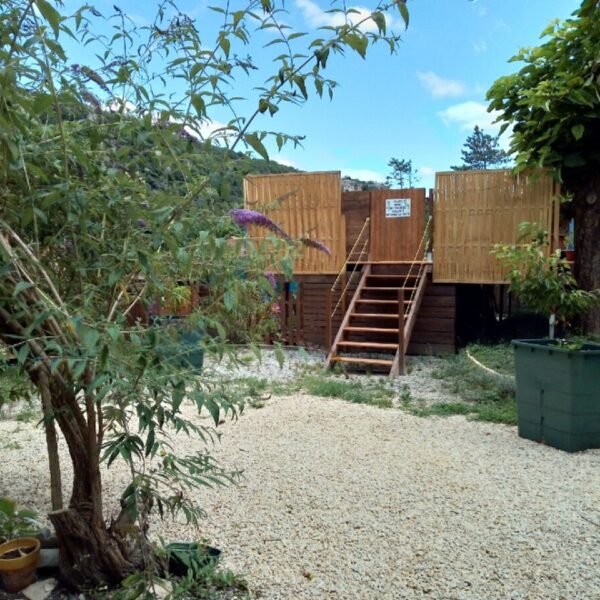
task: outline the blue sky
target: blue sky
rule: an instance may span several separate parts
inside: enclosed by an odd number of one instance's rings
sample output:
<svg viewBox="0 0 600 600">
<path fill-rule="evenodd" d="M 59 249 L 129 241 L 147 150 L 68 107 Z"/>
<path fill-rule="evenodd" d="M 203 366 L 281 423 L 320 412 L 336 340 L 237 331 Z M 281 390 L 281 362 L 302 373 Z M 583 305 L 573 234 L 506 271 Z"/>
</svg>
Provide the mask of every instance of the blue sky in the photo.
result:
<svg viewBox="0 0 600 600">
<path fill-rule="evenodd" d="M 494 133 L 493 117 L 486 112 L 485 93 L 495 79 L 516 69 L 516 64 L 506 62 L 520 47 L 538 44 L 540 33 L 553 18 L 566 18 L 578 6 L 579 2 L 564 0 L 415 0 L 409 2 L 411 20 L 397 55 L 390 57 L 383 51 L 374 53 L 365 60 L 350 55 L 335 73 L 341 84 L 333 102 L 313 103 L 290 116 L 290 126 L 294 125 L 294 117 L 300 121 L 307 138 L 302 151 L 283 151 L 283 156 L 305 170 L 340 169 L 343 173 L 367 179 L 385 176 L 388 172 L 387 163 L 390 157 L 411 159 L 421 173 L 420 186 L 434 186 L 433 172 L 449 169 L 451 164 L 460 164 L 460 149 L 476 123 L 490 133 Z"/>
<path fill-rule="evenodd" d="M 343 174 L 364 179 L 384 179 L 389 170 L 386 164 L 391 157 L 411 159 L 421 175 L 420 186 L 433 187 L 435 171 L 448 170 L 451 164 L 459 164 L 462 145 L 476 124 L 491 134 L 498 128 L 492 124 L 494 117 L 486 112 L 485 93 L 496 78 L 517 69 L 517 65 L 506 62 L 521 47 L 537 44 L 542 30 L 555 18 L 566 18 L 580 3 L 574 0 L 409 0 L 410 26 L 403 34 L 398 53 L 393 56 L 384 46 L 371 48 L 365 61 L 354 53 L 330 59 L 325 74 L 339 82 L 333 101 L 313 97 L 301 107 L 284 105 L 274 118 L 262 117 L 256 127 L 306 135 L 302 148 L 285 147 L 279 155 L 272 146 L 271 157 L 304 170 L 340 170 Z M 286 0 L 285 22 L 301 31 L 314 31 L 317 27 L 329 24 L 331 16 L 323 12 L 329 5 L 323 0 Z M 213 39 L 217 23 L 207 4 L 224 5 L 221 0 L 180 0 L 179 5 L 196 20 L 198 27 L 207 40 Z M 148 23 L 158 3 L 153 1 L 124 0 L 117 4 L 141 24 Z M 256 72 L 259 78 L 269 75 L 270 55 L 262 46 L 270 39 L 261 31 L 252 44 L 239 52 L 252 54 L 258 65 L 267 69 Z M 232 91 L 252 99 L 252 87 L 257 81 L 238 79 Z M 113 0 L 97 0 L 95 4 L 106 15 L 112 10 Z M 390 24 L 401 30 L 398 14 L 393 14 Z M 256 104 L 254 99 L 241 106 L 249 111 Z M 369 5 L 367 0 L 358 0 L 356 7 L 363 8 Z M 213 118 L 218 122 L 227 118 L 217 112 Z"/>
</svg>

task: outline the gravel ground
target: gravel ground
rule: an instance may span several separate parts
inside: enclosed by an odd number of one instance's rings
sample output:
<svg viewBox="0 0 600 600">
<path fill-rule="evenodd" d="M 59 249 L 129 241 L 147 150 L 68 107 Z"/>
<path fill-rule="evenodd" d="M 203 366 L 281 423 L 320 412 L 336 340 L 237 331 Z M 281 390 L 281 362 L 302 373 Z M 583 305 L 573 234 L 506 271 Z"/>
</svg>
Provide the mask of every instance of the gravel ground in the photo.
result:
<svg viewBox="0 0 600 600">
<path fill-rule="evenodd" d="M 224 550 L 223 565 L 246 577 L 255 595 L 267 599 L 363 598 L 420 599 L 600 600 L 600 450 L 572 455 L 517 438 L 516 428 L 470 421 L 461 417 L 421 419 L 396 409 L 383 409 L 300 395 L 270 399 L 264 408 L 247 410 L 238 421 L 222 425 L 222 442 L 214 451 L 224 466 L 245 470 L 240 486 L 205 491 L 200 499 L 209 514 L 199 533 L 177 523 L 166 523 L 153 530 L 170 539 L 191 539 L 200 535 Z M 43 460 L 43 435 L 31 425 L 0 420 L 0 495 L 7 493 L 43 512 L 48 507 L 46 466 Z M 126 474 L 113 468 L 105 481 L 109 494 L 120 490 Z M 427 365 L 420 364 L 413 377 L 427 379 Z M 419 386 L 411 380 L 411 392 L 418 396 Z M 185 442 L 187 452 L 200 444 Z M 268 367 L 252 369 L 256 376 Z"/>
</svg>

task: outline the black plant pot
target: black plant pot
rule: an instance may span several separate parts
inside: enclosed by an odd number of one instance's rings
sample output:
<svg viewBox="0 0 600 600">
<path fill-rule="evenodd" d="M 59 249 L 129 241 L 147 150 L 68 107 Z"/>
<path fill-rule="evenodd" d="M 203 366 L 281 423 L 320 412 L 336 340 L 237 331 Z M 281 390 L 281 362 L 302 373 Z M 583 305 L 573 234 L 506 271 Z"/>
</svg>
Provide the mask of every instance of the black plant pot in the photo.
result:
<svg viewBox="0 0 600 600">
<path fill-rule="evenodd" d="M 219 549 L 194 542 L 175 542 L 164 546 L 168 554 L 168 569 L 170 573 L 176 576 L 185 576 L 191 570 L 196 570 L 206 566 L 217 561 L 223 551 Z"/>
</svg>

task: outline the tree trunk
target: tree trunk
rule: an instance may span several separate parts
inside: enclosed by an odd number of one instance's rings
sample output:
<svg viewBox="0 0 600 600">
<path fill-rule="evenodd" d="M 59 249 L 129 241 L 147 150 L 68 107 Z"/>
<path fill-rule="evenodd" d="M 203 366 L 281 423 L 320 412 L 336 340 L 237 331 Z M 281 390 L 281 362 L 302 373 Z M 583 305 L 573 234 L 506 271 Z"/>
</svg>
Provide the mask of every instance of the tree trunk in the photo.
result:
<svg viewBox="0 0 600 600">
<path fill-rule="evenodd" d="M 51 501 L 53 511 L 63 509 L 62 480 L 58 447 L 58 439 L 53 417 L 53 412 L 47 376 L 44 370 L 40 368 L 37 378 L 39 382 L 38 389 L 40 393 L 43 411 L 43 419 L 46 436 L 46 443 L 48 452 L 50 479 Z"/>
<path fill-rule="evenodd" d="M 596 173 L 580 180 L 567 180 L 567 187 L 574 193 L 573 202 L 575 221 L 575 274 L 581 289 L 592 290 L 600 289 L 600 175 Z M 596 306 L 583 316 L 582 322 L 584 333 L 600 335 L 600 305 Z"/>
<path fill-rule="evenodd" d="M 55 528 L 60 548 L 60 568 L 61 576 L 67 584 L 77 589 L 107 585 L 112 586 L 117 585 L 128 575 L 142 565 L 129 559 L 129 550 L 124 539 L 116 532 L 111 530 L 104 521 L 102 509 L 102 483 L 99 465 L 99 448 L 90 443 L 90 436 L 96 436 L 96 430 L 90 431 L 88 422 L 84 419 L 72 386 L 66 385 L 50 375 L 51 398 L 57 421 L 67 443 L 73 467 L 73 485 L 69 508 L 51 512 L 49 517 Z"/>
</svg>

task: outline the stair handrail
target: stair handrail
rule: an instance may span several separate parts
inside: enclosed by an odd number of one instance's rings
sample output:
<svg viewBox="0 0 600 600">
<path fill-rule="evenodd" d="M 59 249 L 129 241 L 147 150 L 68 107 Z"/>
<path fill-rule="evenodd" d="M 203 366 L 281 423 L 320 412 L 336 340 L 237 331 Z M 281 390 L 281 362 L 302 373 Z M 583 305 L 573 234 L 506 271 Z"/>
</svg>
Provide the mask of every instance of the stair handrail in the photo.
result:
<svg viewBox="0 0 600 600">
<path fill-rule="evenodd" d="M 350 260 L 349 260 L 355 251 L 362 237 L 367 230 L 368 232 L 368 226 L 370 221 L 370 217 L 367 217 L 354 243 L 345 260 L 343 265 L 338 274 L 331 288 L 331 291 L 334 292 L 336 286 L 339 282 L 343 274 L 346 270 Z M 364 250 L 364 243 L 359 258 L 360 259 Z"/>
<path fill-rule="evenodd" d="M 370 217 L 366 217 L 362 227 L 340 270 L 328 292 L 327 328 L 328 332 L 328 344 L 331 345 L 331 332 L 333 321 L 338 310 L 343 301 L 345 295 L 357 272 L 357 269 L 368 249 L 369 241 L 369 231 Z M 347 271 L 350 262 L 354 263 L 350 276 L 346 278 L 345 285 L 336 301 L 335 306 L 332 311 L 332 299 L 338 285 L 343 276 L 347 275 Z M 355 260 L 351 260 L 361 242 L 362 240 L 362 245 L 358 256 Z"/>
<path fill-rule="evenodd" d="M 330 319 L 333 319 L 357 271 L 357 268 L 368 248 L 369 238 L 368 233 L 369 229 L 370 217 L 367 217 L 354 243 L 345 260 L 343 265 L 338 274 L 329 292 L 334 295 L 337 286 L 341 279 L 347 272 L 347 268 L 351 259 L 363 237 L 365 237 L 358 258 L 353 261 L 354 265 L 349 278 L 346 279 L 345 285 L 334 307 L 329 316 Z"/>
<path fill-rule="evenodd" d="M 426 267 L 425 263 L 422 261 L 418 261 L 418 257 L 422 247 L 424 251 L 424 244 L 432 219 L 431 215 L 427 218 L 422 237 L 418 246 L 413 260 L 405 277 L 403 287 L 406 288 L 408 281 L 412 274 L 413 267 L 418 264 L 419 266 L 418 271 L 415 277 L 418 282 L 421 278 Z M 409 299 L 409 303 L 406 304 L 404 310 L 405 316 L 408 316 L 411 304 L 414 300 L 418 285 L 414 285 L 410 293 Z"/>
</svg>

